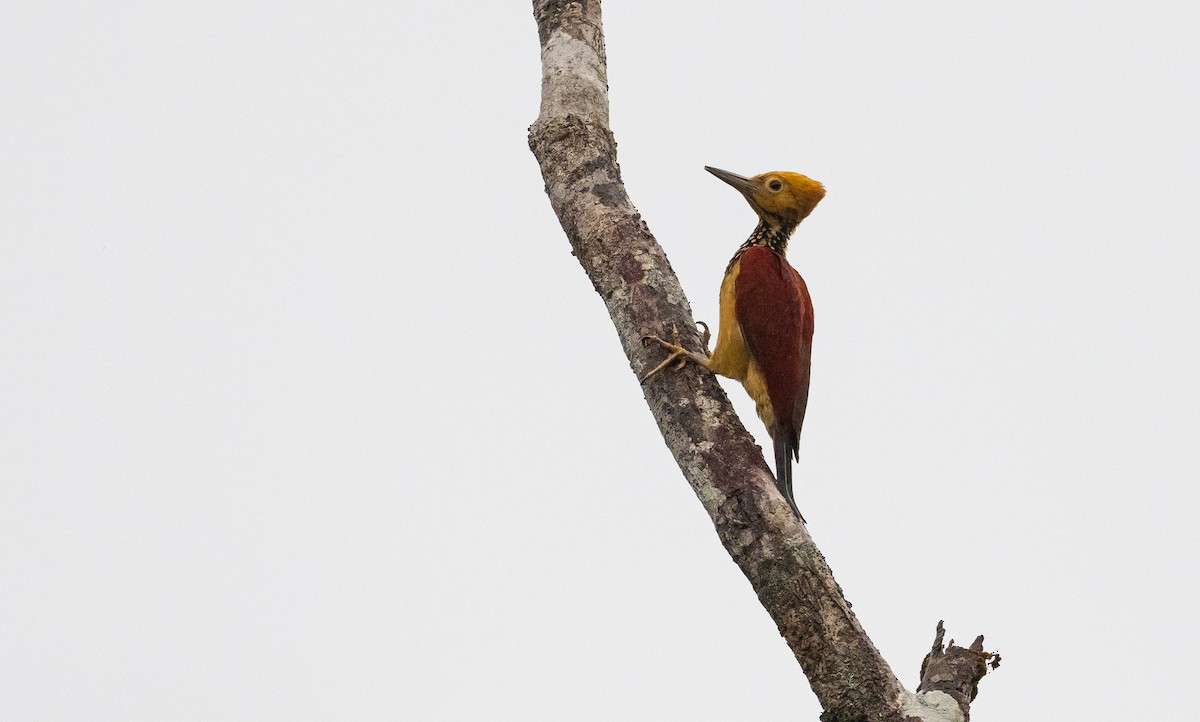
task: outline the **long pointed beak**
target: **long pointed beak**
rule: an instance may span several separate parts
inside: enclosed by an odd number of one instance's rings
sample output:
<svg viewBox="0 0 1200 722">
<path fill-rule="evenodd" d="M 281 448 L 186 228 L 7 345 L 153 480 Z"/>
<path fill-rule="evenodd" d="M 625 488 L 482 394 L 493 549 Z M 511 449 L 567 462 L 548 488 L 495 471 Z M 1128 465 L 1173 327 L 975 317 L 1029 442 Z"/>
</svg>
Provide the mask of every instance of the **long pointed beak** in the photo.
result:
<svg viewBox="0 0 1200 722">
<path fill-rule="evenodd" d="M 750 197 L 754 189 L 754 184 L 749 178 L 727 171 L 707 166 L 704 166 L 706 170 L 718 178 L 732 186 L 746 196 Z"/>
</svg>

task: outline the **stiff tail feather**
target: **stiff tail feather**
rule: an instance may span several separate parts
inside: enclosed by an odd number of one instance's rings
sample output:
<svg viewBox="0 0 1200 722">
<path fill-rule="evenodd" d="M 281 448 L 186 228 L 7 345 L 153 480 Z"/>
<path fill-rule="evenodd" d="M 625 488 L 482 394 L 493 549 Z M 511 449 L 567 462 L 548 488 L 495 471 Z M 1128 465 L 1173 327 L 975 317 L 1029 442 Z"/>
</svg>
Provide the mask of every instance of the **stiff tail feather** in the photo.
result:
<svg viewBox="0 0 1200 722">
<path fill-rule="evenodd" d="M 796 440 L 790 434 L 781 432 L 774 435 L 773 439 L 776 467 L 776 483 L 779 490 L 802 523 L 806 523 L 795 502 L 793 493 L 792 472 L 792 466 L 793 458 L 798 456 Z"/>
</svg>

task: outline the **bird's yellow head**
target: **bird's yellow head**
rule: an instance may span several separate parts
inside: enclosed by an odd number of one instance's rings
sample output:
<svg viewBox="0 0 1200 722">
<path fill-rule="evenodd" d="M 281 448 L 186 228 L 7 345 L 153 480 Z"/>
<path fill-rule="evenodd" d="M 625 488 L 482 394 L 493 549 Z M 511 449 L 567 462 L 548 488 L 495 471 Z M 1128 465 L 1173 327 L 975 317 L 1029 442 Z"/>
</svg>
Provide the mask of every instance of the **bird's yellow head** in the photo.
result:
<svg viewBox="0 0 1200 722">
<path fill-rule="evenodd" d="M 706 170 L 740 191 L 763 221 L 787 227 L 793 227 L 808 216 L 825 195 L 825 189 L 821 183 L 798 173 L 777 171 L 768 172 L 747 178 L 734 173 L 706 166 Z"/>
</svg>

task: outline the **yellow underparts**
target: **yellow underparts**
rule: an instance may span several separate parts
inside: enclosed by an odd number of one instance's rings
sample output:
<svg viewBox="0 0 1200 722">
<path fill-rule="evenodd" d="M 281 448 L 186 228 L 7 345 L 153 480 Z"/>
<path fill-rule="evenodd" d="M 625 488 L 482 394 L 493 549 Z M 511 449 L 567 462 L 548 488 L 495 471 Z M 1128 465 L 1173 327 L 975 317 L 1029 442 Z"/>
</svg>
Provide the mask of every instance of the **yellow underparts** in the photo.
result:
<svg viewBox="0 0 1200 722">
<path fill-rule="evenodd" d="M 770 431 L 774 426 L 775 416 L 770 401 L 765 379 L 760 367 L 746 346 L 736 312 L 735 288 L 740 269 L 740 259 L 732 265 L 722 281 L 719 303 L 719 327 L 716 344 L 707 365 L 712 372 L 740 381 L 750 396 L 756 403 L 757 414 Z"/>
</svg>

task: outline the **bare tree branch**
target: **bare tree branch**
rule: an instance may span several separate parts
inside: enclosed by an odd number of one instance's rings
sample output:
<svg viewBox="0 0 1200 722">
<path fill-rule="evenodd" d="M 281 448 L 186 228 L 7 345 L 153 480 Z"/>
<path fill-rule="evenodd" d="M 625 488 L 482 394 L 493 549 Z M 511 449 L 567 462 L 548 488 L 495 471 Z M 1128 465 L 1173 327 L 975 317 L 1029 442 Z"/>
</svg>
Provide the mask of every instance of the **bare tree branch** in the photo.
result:
<svg viewBox="0 0 1200 722">
<path fill-rule="evenodd" d="M 983 651 L 984 635 L 979 635 L 969 648 L 958 647 L 952 639 L 948 648 L 943 648 L 945 630 L 943 621 L 939 621 L 936 630 L 936 637 L 930 653 L 926 657 L 921 666 L 921 679 L 918 689 L 918 693 L 935 691 L 942 692 L 953 698 L 963 712 L 965 719 L 969 718 L 969 705 L 978 693 L 978 683 L 987 672 L 989 661 L 993 669 L 999 666 L 1001 656 Z"/>
<path fill-rule="evenodd" d="M 745 430 L 714 377 L 691 363 L 678 372 L 660 374 L 645 387 L 646 400 L 675 459 L 713 521 L 723 545 L 742 570 L 793 651 L 825 711 L 821 720 L 964 720 L 969 700 L 962 707 L 940 687 L 922 688 L 916 696 L 905 690 L 865 633 L 803 524 L 790 511 L 752 437 Z M 699 347 L 690 305 L 666 257 L 626 194 L 616 161 L 616 143 L 609 128 L 606 64 L 599 0 L 533 0 L 542 52 L 542 95 L 540 115 L 530 129 L 529 144 L 542 169 L 546 191 L 573 250 L 606 305 L 634 373 L 642 373 L 660 360 L 662 350 L 642 347 L 641 339 L 649 334 L 667 336 L 674 325 L 685 333 L 684 342 Z"/>
</svg>

